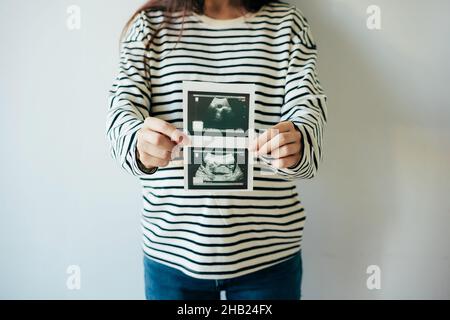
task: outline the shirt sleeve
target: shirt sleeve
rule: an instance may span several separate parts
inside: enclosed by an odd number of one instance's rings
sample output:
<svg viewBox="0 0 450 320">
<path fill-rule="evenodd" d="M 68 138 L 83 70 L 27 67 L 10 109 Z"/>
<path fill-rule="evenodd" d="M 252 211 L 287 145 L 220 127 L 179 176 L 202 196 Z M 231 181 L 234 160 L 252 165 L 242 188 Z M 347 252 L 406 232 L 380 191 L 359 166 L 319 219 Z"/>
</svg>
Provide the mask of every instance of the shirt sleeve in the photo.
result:
<svg viewBox="0 0 450 320">
<path fill-rule="evenodd" d="M 323 90 L 319 81 L 316 68 L 317 58 L 317 47 L 312 35 L 309 25 L 299 10 L 296 7 L 293 13 L 293 21 L 291 32 L 291 43 L 287 75 L 285 85 L 285 92 L 284 101 L 281 111 L 281 121 L 291 121 L 301 134 L 302 139 L 301 158 L 297 164 L 290 168 L 276 169 L 277 173 L 290 180 L 297 179 L 309 179 L 315 176 L 323 155 L 323 133 L 327 120 L 327 98 Z"/>
<path fill-rule="evenodd" d="M 149 115 L 151 99 L 151 93 L 150 82 L 146 73 L 147 64 L 144 63 L 144 58 L 146 42 L 149 38 L 149 34 L 151 30 L 144 12 L 140 12 L 134 19 L 121 43 L 119 66 L 118 74 L 109 92 L 108 101 L 109 107 L 107 115 L 106 128 L 106 134 L 110 144 L 110 151 L 112 156 L 120 165 L 124 169 L 129 173 L 135 176 L 139 176 L 156 172 L 157 168 L 150 170 L 146 170 L 142 165 L 137 158 L 136 148 L 137 138 L 136 133 L 142 126 L 145 120 Z"/>
</svg>

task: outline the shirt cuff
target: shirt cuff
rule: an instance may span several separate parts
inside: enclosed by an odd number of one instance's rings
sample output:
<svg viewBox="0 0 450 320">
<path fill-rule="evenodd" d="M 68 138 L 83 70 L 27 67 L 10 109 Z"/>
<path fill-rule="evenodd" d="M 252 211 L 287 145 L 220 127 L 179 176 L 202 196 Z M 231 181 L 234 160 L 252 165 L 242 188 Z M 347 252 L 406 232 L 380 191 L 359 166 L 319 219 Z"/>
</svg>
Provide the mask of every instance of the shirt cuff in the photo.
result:
<svg viewBox="0 0 450 320">
<path fill-rule="evenodd" d="M 137 175 L 150 175 L 155 173 L 158 169 L 158 167 L 155 167 L 151 169 L 147 169 L 141 162 L 138 157 L 137 146 L 137 137 L 135 136 L 132 143 L 131 142 L 130 151 L 131 161 L 134 173 Z"/>
<path fill-rule="evenodd" d="M 293 175 L 299 172 L 302 167 L 305 160 L 305 149 L 304 136 L 302 133 L 301 137 L 301 144 L 300 155 L 301 155 L 297 163 L 290 167 L 278 169 L 280 172 L 285 173 L 289 175 Z M 293 123 L 294 127 L 298 132 L 303 133 L 302 132 L 299 127 L 299 124 L 293 121 L 290 121 Z"/>
</svg>

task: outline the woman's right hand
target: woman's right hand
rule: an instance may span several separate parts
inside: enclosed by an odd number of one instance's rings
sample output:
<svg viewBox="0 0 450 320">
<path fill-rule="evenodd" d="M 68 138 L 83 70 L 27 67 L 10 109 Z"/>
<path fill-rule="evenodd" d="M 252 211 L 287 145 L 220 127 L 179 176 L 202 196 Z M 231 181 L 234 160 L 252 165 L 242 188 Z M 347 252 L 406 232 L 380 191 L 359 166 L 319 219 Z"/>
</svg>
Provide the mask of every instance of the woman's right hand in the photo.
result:
<svg viewBox="0 0 450 320">
<path fill-rule="evenodd" d="M 139 160 L 146 168 L 151 170 L 156 167 L 166 167 L 172 159 L 178 157 L 180 152 L 179 145 L 186 145 L 190 142 L 188 136 L 171 124 L 161 119 L 153 117 L 146 118 L 142 127 L 137 133 L 137 156 Z"/>
</svg>

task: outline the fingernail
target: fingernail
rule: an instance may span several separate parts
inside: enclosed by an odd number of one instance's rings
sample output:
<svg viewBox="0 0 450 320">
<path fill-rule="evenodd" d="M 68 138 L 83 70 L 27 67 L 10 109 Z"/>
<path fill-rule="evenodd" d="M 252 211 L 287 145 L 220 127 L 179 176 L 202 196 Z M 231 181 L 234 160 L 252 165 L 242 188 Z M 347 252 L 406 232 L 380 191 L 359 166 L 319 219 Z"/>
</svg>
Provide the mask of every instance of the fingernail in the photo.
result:
<svg viewBox="0 0 450 320">
<path fill-rule="evenodd" d="M 180 138 L 180 139 L 179 143 L 183 143 L 183 145 L 189 145 L 190 143 L 190 138 L 185 134 L 183 134 Z"/>
</svg>

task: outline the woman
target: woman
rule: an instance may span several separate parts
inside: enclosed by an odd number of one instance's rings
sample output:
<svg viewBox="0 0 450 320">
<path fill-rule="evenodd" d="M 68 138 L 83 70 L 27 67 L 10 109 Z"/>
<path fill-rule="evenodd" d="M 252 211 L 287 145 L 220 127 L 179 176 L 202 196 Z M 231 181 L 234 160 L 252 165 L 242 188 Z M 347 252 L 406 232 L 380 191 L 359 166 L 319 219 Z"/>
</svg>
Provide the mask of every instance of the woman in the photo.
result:
<svg viewBox="0 0 450 320">
<path fill-rule="evenodd" d="M 149 2 L 136 12 L 124 30 L 122 42 L 119 73 L 110 93 L 107 129 L 112 155 L 126 171 L 140 179 L 143 190 L 143 211 L 142 222 L 146 293 L 147 299 L 219 299 L 221 291 L 229 299 L 300 299 L 302 271 L 301 242 L 306 213 L 297 195 L 295 180 L 313 178 L 322 158 L 322 138 L 326 120 L 326 99 L 316 74 L 316 46 L 306 19 L 295 6 L 277 1 L 165 0 Z M 261 133 L 249 145 L 255 156 L 270 156 L 272 161 L 256 162 L 254 170 L 254 190 L 249 192 L 191 193 L 183 188 L 183 160 L 178 160 L 182 146 L 189 145 L 190 139 L 182 130 L 182 85 L 183 80 L 229 83 L 250 83 L 256 85 L 255 108 L 255 129 Z"/>
</svg>

